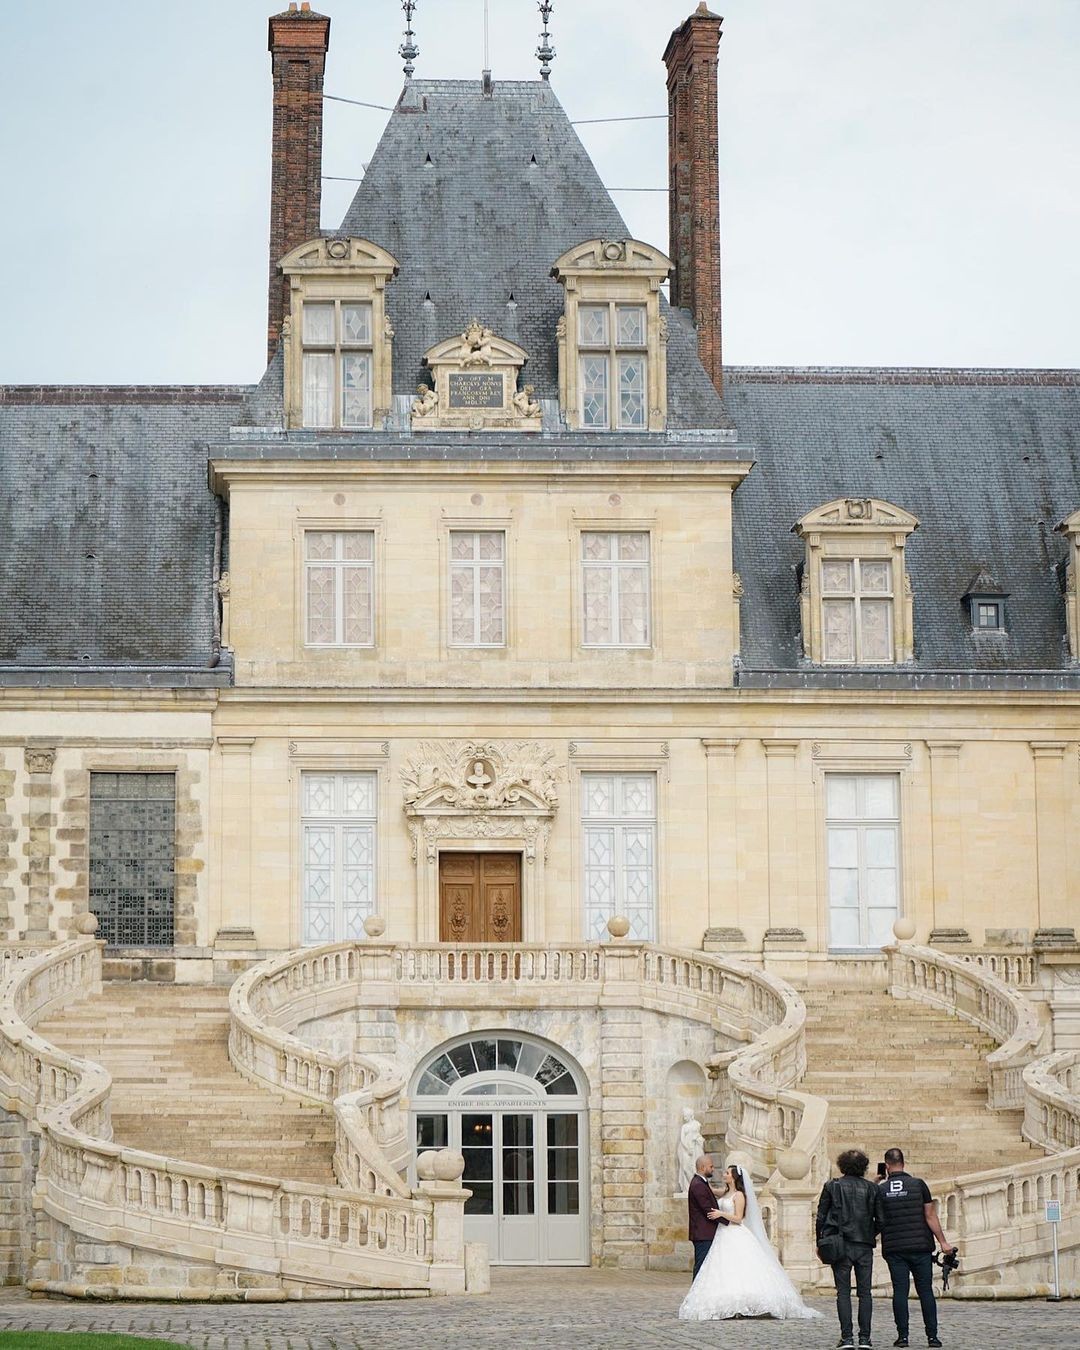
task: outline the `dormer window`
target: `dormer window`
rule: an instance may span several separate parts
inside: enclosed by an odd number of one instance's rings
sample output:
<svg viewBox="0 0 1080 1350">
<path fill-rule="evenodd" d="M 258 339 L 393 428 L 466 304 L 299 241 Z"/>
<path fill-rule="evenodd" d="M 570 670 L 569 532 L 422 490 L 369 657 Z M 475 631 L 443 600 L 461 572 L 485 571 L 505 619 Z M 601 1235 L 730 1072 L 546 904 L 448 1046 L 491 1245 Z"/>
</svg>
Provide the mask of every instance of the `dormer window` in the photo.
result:
<svg viewBox="0 0 1080 1350">
<path fill-rule="evenodd" d="M 875 499 L 851 498 L 831 502 L 804 516 L 793 528 L 806 542 L 801 595 L 801 608 L 804 654 L 811 662 L 840 666 L 884 666 L 913 659 L 913 612 L 911 592 L 904 559 L 906 540 L 919 522 L 901 508 Z"/>
<path fill-rule="evenodd" d="M 976 572 L 964 596 L 972 628 L 977 633 L 997 632 L 1004 633 L 1006 626 L 1005 602 L 1008 595 L 996 582 L 984 564 Z"/>
<path fill-rule="evenodd" d="M 1004 609 L 1003 602 L 998 600 L 980 600 L 973 602 L 973 618 L 975 630 L 984 631 L 995 631 L 1004 629 Z"/>
<path fill-rule="evenodd" d="M 302 303 L 303 385 L 303 426 L 315 428 L 370 428 L 372 424 L 372 303 L 333 300 Z"/>
<path fill-rule="evenodd" d="M 648 357 L 647 348 L 647 311 L 645 306 L 609 303 L 602 305 L 581 305 L 578 310 L 579 326 L 581 425 L 587 429 L 645 429 L 647 424 L 646 405 Z"/>
<path fill-rule="evenodd" d="M 320 430 L 383 429 L 390 414 L 392 333 L 385 311 L 385 285 L 397 273 L 397 263 L 384 249 L 361 239 L 320 239 L 298 246 L 280 264 L 290 283 L 290 312 L 283 327 L 285 416 L 287 427 Z"/>
<path fill-rule="evenodd" d="M 660 290 L 672 267 L 670 260 L 651 246 L 632 240 L 591 240 L 567 252 L 556 262 L 551 274 L 565 287 L 565 311 L 558 328 L 561 413 L 569 428 L 587 431 L 663 431 L 666 426 L 667 403 L 666 366 L 667 326 L 660 310 Z"/>
</svg>

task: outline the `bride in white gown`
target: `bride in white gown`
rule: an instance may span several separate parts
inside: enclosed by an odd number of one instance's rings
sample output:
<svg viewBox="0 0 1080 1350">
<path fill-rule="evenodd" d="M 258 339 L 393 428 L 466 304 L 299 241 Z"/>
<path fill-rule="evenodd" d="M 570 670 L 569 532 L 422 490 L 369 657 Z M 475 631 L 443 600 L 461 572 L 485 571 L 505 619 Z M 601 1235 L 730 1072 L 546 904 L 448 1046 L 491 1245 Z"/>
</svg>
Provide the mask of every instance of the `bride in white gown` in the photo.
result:
<svg viewBox="0 0 1080 1350">
<path fill-rule="evenodd" d="M 708 1254 L 677 1315 L 684 1320 L 709 1320 L 742 1317 L 771 1316 L 778 1319 L 816 1318 L 822 1315 L 804 1304 L 776 1257 L 765 1232 L 751 1177 L 736 1163 L 723 1173 L 728 1188 L 716 1206 L 728 1222 L 719 1226 Z"/>
</svg>

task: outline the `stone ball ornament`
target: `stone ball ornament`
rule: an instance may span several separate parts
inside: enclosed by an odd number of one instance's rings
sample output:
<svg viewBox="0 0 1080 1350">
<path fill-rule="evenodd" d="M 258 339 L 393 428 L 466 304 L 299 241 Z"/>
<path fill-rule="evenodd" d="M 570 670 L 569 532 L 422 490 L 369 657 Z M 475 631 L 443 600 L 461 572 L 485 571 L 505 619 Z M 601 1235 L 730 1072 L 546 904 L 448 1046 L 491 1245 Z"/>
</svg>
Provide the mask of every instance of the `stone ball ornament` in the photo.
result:
<svg viewBox="0 0 1080 1350">
<path fill-rule="evenodd" d="M 913 920 L 908 917 L 900 917 L 895 922 L 892 930 L 895 937 L 899 942 L 909 942 L 914 938 L 916 931 L 916 926 Z"/>
<path fill-rule="evenodd" d="M 442 1150 L 434 1154 L 434 1176 L 437 1181 L 448 1182 L 458 1181 L 463 1175 L 465 1168 L 465 1160 L 461 1153 L 450 1150 Z"/>
<path fill-rule="evenodd" d="M 365 919 L 363 924 L 364 930 L 369 938 L 376 939 L 384 935 L 386 928 L 386 923 L 383 917 L 376 914 L 372 914 Z"/>
<path fill-rule="evenodd" d="M 630 930 L 630 922 L 624 915 L 615 915 L 608 919 L 606 927 L 611 937 L 615 939 L 622 939 L 626 937 Z"/>
<path fill-rule="evenodd" d="M 809 1174 L 811 1167 L 811 1159 L 808 1153 L 800 1149 L 787 1149 L 777 1155 L 777 1168 L 787 1180 L 795 1181 L 803 1179 Z"/>
<path fill-rule="evenodd" d="M 98 918 L 90 912 L 87 912 L 79 915 L 75 921 L 75 928 L 78 934 L 85 936 L 92 936 L 97 933 L 99 926 Z"/>
<path fill-rule="evenodd" d="M 419 1181 L 432 1181 L 436 1179 L 435 1164 L 438 1154 L 433 1151 L 425 1151 L 418 1155 L 416 1161 L 416 1172 Z"/>
</svg>

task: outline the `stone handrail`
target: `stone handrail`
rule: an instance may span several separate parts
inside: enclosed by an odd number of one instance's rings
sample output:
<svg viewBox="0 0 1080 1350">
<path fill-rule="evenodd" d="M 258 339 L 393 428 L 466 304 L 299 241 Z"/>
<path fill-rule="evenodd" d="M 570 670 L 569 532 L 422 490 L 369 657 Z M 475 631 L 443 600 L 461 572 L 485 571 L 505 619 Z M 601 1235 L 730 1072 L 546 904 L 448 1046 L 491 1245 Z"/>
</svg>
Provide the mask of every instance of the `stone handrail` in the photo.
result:
<svg viewBox="0 0 1080 1350">
<path fill-rule="evenodd" d="M 0 985 L 0 1086 L 5 1106 L 35 1123 L 43 1141 L 35 1191 L 45 1212 L 87 1242 L 113 1241 L 119 1232 L 133 1245 L 218 1266 L 259 1272 L 261 1296 L 301 1297 L 332 1288 L 366 1288 L 452 1292 L 464 1289 L 461 1219 L 466 1192 L 450 1177 L 422 1182 L 419 1195 L 389 1196 L 280 1180 L 125 1148 L 111 1142 L 109 1119 L 110 1074 L 101 1066 L 65 1053 L 36 1034 L 30 1024 L 76 998 L 101 990 L 101 945 L 89 937 L 58 945 L 17 965 Z M 144 1285 L 127 1287 L 118 1268 L 115 1285 L 91 1284 L 88 1289 L 47 1277 L 28 1280 L 30 1289 L 131 1297 L 213 1297 L 210 1289 L 150 1290 Z M 447 1249 L 457 1250 L 457 1261 L 446 1257 Z"/>
<path fill-rule="evenodd" d="M 1034 1006 L 1026 997 L 977 964 L 921 946 L 903 943 L 885 949 L 889 962 L 890 991 L 896 998 L 910 998 L 947 1010 L 976 1025 L 1000 1043 L 987 1060 L 990 1072 L 989 1106 L 993 1109 L 1024 1109 L 1023 1069 L 1041 1053 L 1047 1035 Z"/>
<path fill-rule="evenodd" d="M 1063 1202 L 1058 1237 L 1062 1250 L 1080 1246 L 1080 1051 L 1041 1055 L 1047 1036 L 1033 1004 L 979 964 L 903 942 L 887 950 L 892 994 L 929 1003 L 965 1018 L 1002 1043 L 987 1059 L 992 1077 L 987 1102 L 994 1109 L 1021 1109 L 1024 1113 L 1023 1136 L 1051 1156 L 962 1177 L 935 1186 L 945 1232 L 962 1247 L 962 1275 L 956 1283 L 961 1297 L 1017 1296 L 1048 1293 L 1047 1260 L 1053 1238 L 1042 1209 L 1048 1199 Z"/>
<path fill-rule="evenodd" d="M 794 990 L 771 975 L 715 955 L 632 943 L 492 946 L 433 944 L 402 946 L 367 942 L 307 949 L 261 963 L 240 976 L 233 986 L 230 1050 L 238 1070 L 277 1090 L 334 1105 L 341 1130 L 344 1083 L 351 1087 L 350 1101 L 366 1114 L 367 1135 L 353 1131 L 344 1145 L 340 1136 L 335 1165 L 339 1178 L 366 1189 L 374 1185 L 387 1189 L 405 1158 L 389 1154 L 403 1136 L 400 1103 L 404 1083 L 371 1055 L 336 1056 L 305 1043 L 292 1033 L 305 1021 L 353 1008 L 497 1006 L 518 989 L 542 990 L 545 1006 L 602 1006 L 620 1003 L 690 1017 L 743 1046 L 713 1059 L 713 1073 L 725 1070 L 731 1096 L 727 1146 L 750 1155 L 757 1175 L 769 1176 L 780 1151 L 804 1145 L 816 1178 L 824 1179 L 825 1103 L 792 1090 L 805 1070 L 805 1005 Z"/>
</svg>

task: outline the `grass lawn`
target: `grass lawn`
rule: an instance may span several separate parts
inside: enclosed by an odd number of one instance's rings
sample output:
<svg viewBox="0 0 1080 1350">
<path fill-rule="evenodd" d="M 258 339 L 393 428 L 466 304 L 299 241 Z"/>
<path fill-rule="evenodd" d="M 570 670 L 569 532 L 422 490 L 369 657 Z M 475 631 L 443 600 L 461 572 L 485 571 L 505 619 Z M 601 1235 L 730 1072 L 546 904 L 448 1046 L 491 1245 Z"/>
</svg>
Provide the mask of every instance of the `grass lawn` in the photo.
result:
<svg viewBox="0 0 1080 1350">
<path fill-rule="evenodd" d="M 184 1343 L 109 1334 L 33 1332 L 0 1332 L 0 1350 L 159 1350 L 163 1347 L 178 1346 L 186 1350 Z"/>
</svg>

